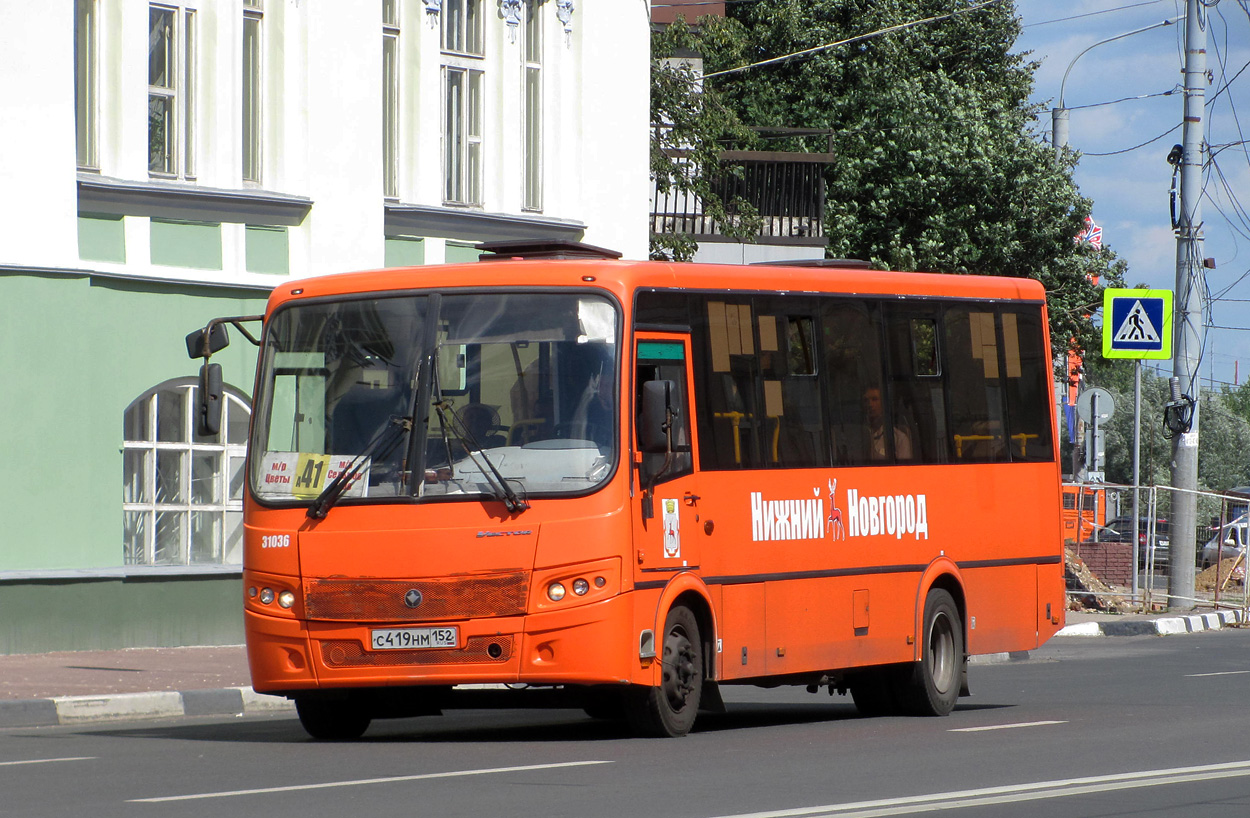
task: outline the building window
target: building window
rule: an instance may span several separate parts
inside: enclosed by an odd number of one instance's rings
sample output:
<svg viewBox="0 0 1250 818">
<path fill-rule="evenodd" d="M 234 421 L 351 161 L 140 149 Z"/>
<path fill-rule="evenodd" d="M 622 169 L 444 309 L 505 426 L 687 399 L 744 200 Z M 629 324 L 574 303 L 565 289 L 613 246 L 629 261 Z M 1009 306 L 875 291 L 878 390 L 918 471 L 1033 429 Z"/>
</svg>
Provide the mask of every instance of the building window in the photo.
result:
<svg viewBox="0 0 1250 818">
<path fill-rule="evenodd" d="M 393 198 L 398 196 L 399 94 L 399 29 L 398 0 L 383 0 L 383 152 L 384 196 Z"/>
<path fill-rule="evenodd" d="M 244 465 L 250 408 L 242 394 L 229 389 L 225 395 L 220 434 L 203 438 L 195 433 L 195 412 L 199 390 L 197 378 L 184 378 L 165 382 L 136 399 L 125 411 L 123 457 L 124 564 L 133 565 L 239 564 L 242 550 L 242 500 L 245 475 Z"/>
<path fill-rule="evenodd" d="M 444 0 L 441 20 L 442 50 L 446 52 L 469 54 L 479 56 L 484 55 L 483 0 Z"/>
<path fill-rule="evenodd" d="M 97 132 L 98 88 L 98 33 L 96 0 L 75 0 L 75 107 L 76 121 L 77 163 L 80 168 L 98 169 Z"/>
<path fill-rule="evenodd" d="M 540 210 L 542 206 L 542 80 L 541 71 L 543 46 L 540 8 L 537 0 L 526 0 L 524 9 L 525 15 L 523 34 L 523 91 L 522 96 L 524 109 L 523 126 L 523 162 L 524 183 L 523 209 Z"/>
<path fill-rule="evenodd" d="M 195 174 L 195 133 L 194 110 L 195 76 L 195 11 L 153 4 L 149 9 L 148 61 L 149 171 L 154 175 L 192 179 Z"/>
<path fill-rule="evenodd" d="M 262 124 L 261 108 L 262 102 L 262 59 L 261 44 L 262 0 L 244 0 L 242 64 L 242 173 L 244 181 L 259 183 L 261 179 L 262 142 L 261 138 Z"/>
<path fill-rule="evenodd" d="M 447 203 L 476 205 L 482 203 L 482 91 L 483 71 L 445 66 L 444 71 L 445 98 L 444 141 L 444 165 L 445 187 L 444 198 Z"/>
</svg>

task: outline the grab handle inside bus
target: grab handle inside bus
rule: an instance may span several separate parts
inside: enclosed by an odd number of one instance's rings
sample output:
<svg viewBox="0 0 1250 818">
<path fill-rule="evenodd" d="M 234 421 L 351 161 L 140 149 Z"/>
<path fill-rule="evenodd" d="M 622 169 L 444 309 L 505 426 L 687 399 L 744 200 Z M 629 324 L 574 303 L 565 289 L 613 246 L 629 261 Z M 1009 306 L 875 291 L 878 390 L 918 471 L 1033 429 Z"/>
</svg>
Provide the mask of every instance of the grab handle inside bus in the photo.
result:
<svg viewBox="0 0 1250 818">
<path fill-rule="evenodd" d="M 671 423 L 673 411 L 671 395 L 674 388 L 674 382 L 669 379 L 643 382 L 642 409 L 640 420 L 639 442 L 643 452 L 649 454 L 665 454 L 671 452 Z"/>
</svg>

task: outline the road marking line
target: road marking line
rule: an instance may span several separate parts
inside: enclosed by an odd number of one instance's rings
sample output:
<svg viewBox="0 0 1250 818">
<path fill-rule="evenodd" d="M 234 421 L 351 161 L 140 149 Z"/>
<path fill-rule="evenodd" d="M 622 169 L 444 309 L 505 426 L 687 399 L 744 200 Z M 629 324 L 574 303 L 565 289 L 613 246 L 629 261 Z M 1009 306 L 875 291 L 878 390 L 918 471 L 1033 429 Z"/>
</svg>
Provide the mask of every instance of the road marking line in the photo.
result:
<svg viewBox="0 0 1250 818">
<path fill-rule="evenodd" d="M 1242 670 L 1238 671 L 1218 672 L 1196 674 L 1189 674 L 1184 677 L 1186 678 L 1196 678 L 1220 676 L 1249 674 L 1250 670 Z"/>
<path fill-rule="evenodd" d="M 53 758 L 41 759 L 21 760 L 0 762 L 0 766 L 11 766 L 37 764 L 72 761 L 94 760 L 98 757 L 64 757 L 62 758 Z"/>
<path fill-rule="evenodd" d="M 592 760 L 584 761 L 505 767 L 365 779 L 229 791 L 136 799 L 130 799 L 127 803 L 156 803 L 287 792 L 425 780 L 493 774 L 555 769 L 614 763 L 610 761 Z"/>
<path fill-rule="evenodd" d="M 1021 723 L 1016 723 L 964 728 L 954 728 L 947 732 L 976 732 L 1042 726 L 1054 725 L 1067 723 L 1067 721 L 1040 721 Z"/>
<path fill-rule="evenodd" d="M 723 816 L 717 818 L 873 818 L 985 806 L 1025 800 L 1037 800 L 1137 788 L 1250 776 L 1250 760 L 1182 768 L 1174 768 L 974 789 L 916 796 Z"/>
</svg>

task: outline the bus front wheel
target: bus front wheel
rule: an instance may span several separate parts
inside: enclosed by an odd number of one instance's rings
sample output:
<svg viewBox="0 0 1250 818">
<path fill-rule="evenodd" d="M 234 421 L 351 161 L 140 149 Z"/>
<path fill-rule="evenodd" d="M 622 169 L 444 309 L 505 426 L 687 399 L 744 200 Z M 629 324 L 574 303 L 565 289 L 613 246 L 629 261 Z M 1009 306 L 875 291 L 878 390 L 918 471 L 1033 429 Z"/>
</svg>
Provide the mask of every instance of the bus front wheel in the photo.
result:
<svg viewBox="0 0 1250 818">
<path fill-rule="evenodd" d="M 642 735 L 662 737 L 677 737 L 687 734 L 694 723 L 699 707 L 703 682 L 703 650 L 697 620 L 691 609 L 676 605 L 668 614 L 665 625 L 661 661 L 661 686 L 641 688 L 631 694 L 628 701 L 628 717 L 633 730 Z"/>
<path fill-rule="evenodd" d="M 931 716 L 944 716 L 950 713 L 956 703 L 962 684 L 965 657 L 963 629 L 958 609 L 951 594 L 940 588 L 929 591 L 924 610 L 922 652 L 920 661 L 914 664 L 908 686 L 909 710 L 918 715 Z"/>
<path fill-rule="evenodd" d="M 349 700 L 342 700 L 296 697 L 295 702 L 296 710 L 301 724 L 307 733 L 314 739 L 336 741 L 353 740 L 361 737 L 369 727 L 371 719 L 367 712 L 358 704 Z"/>
</svg>

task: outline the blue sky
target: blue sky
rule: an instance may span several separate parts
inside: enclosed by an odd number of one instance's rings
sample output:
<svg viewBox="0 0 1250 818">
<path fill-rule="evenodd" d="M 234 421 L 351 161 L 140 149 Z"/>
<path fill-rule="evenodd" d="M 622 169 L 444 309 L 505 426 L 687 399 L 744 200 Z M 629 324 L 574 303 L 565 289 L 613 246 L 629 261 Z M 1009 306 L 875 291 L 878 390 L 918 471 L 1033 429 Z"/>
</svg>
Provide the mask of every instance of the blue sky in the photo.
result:
<svg viewBox="0 0 1250 818">
<path fill-rule="evenodd" d="M 1129 263 L 1127 284 L 1175 289 L 1176 243 L 1170 224 L 1169 197 L 1173 171 L 1165 158 L 1173 145 L 1182 142 L 1181 128 L 1160 137 L 1183 120 L 1183 98 L 1179 92 L 1162 95 L 1182 84 L 1185 2 L 1175 0 L 1015 0 L 1024 29 L 1015 51 L 1028 51 L 1041 65 L 1036 72 L 1034 100 L 1049 109 L 1056 106 L 1064 73 L 1080 51 L 1102 40 L 1177 17 L 1179 22 L 1097 46 L 1076 60 L 1062 92 L 1070 113 L 1069 144 L 1083 153 L 1074 175 L 1083 194 L 1094 201 L 1094 219 L 1103 229 L 1104 243 Z M 1216 97 L 1216 93 L 1250 62 L 1250 0 L 1206 0 L 1210 14 L 1206 62 L 1214 80 L 1207 88 L 1206 137 L 1227 187 L 1216 172 L 1207 171 L 1203 206 L 1205 256 L 1216 258 L 1217 268 L 1207 271 L 1211 323 L 1219 327 L 1250 327 L 1250 145 L 1250 67 Z M 1216 382 L 1250 381 L 1250 330 L 1209 329 L 1200 372 L 1205 384 L 1213 375 Z M 1049 133 L 1050 113 L 1043 113 L 1040 125 Z M 1163 361 L 1165 374 L 1171 374 L 1171 364 Z"/>
</svg>

